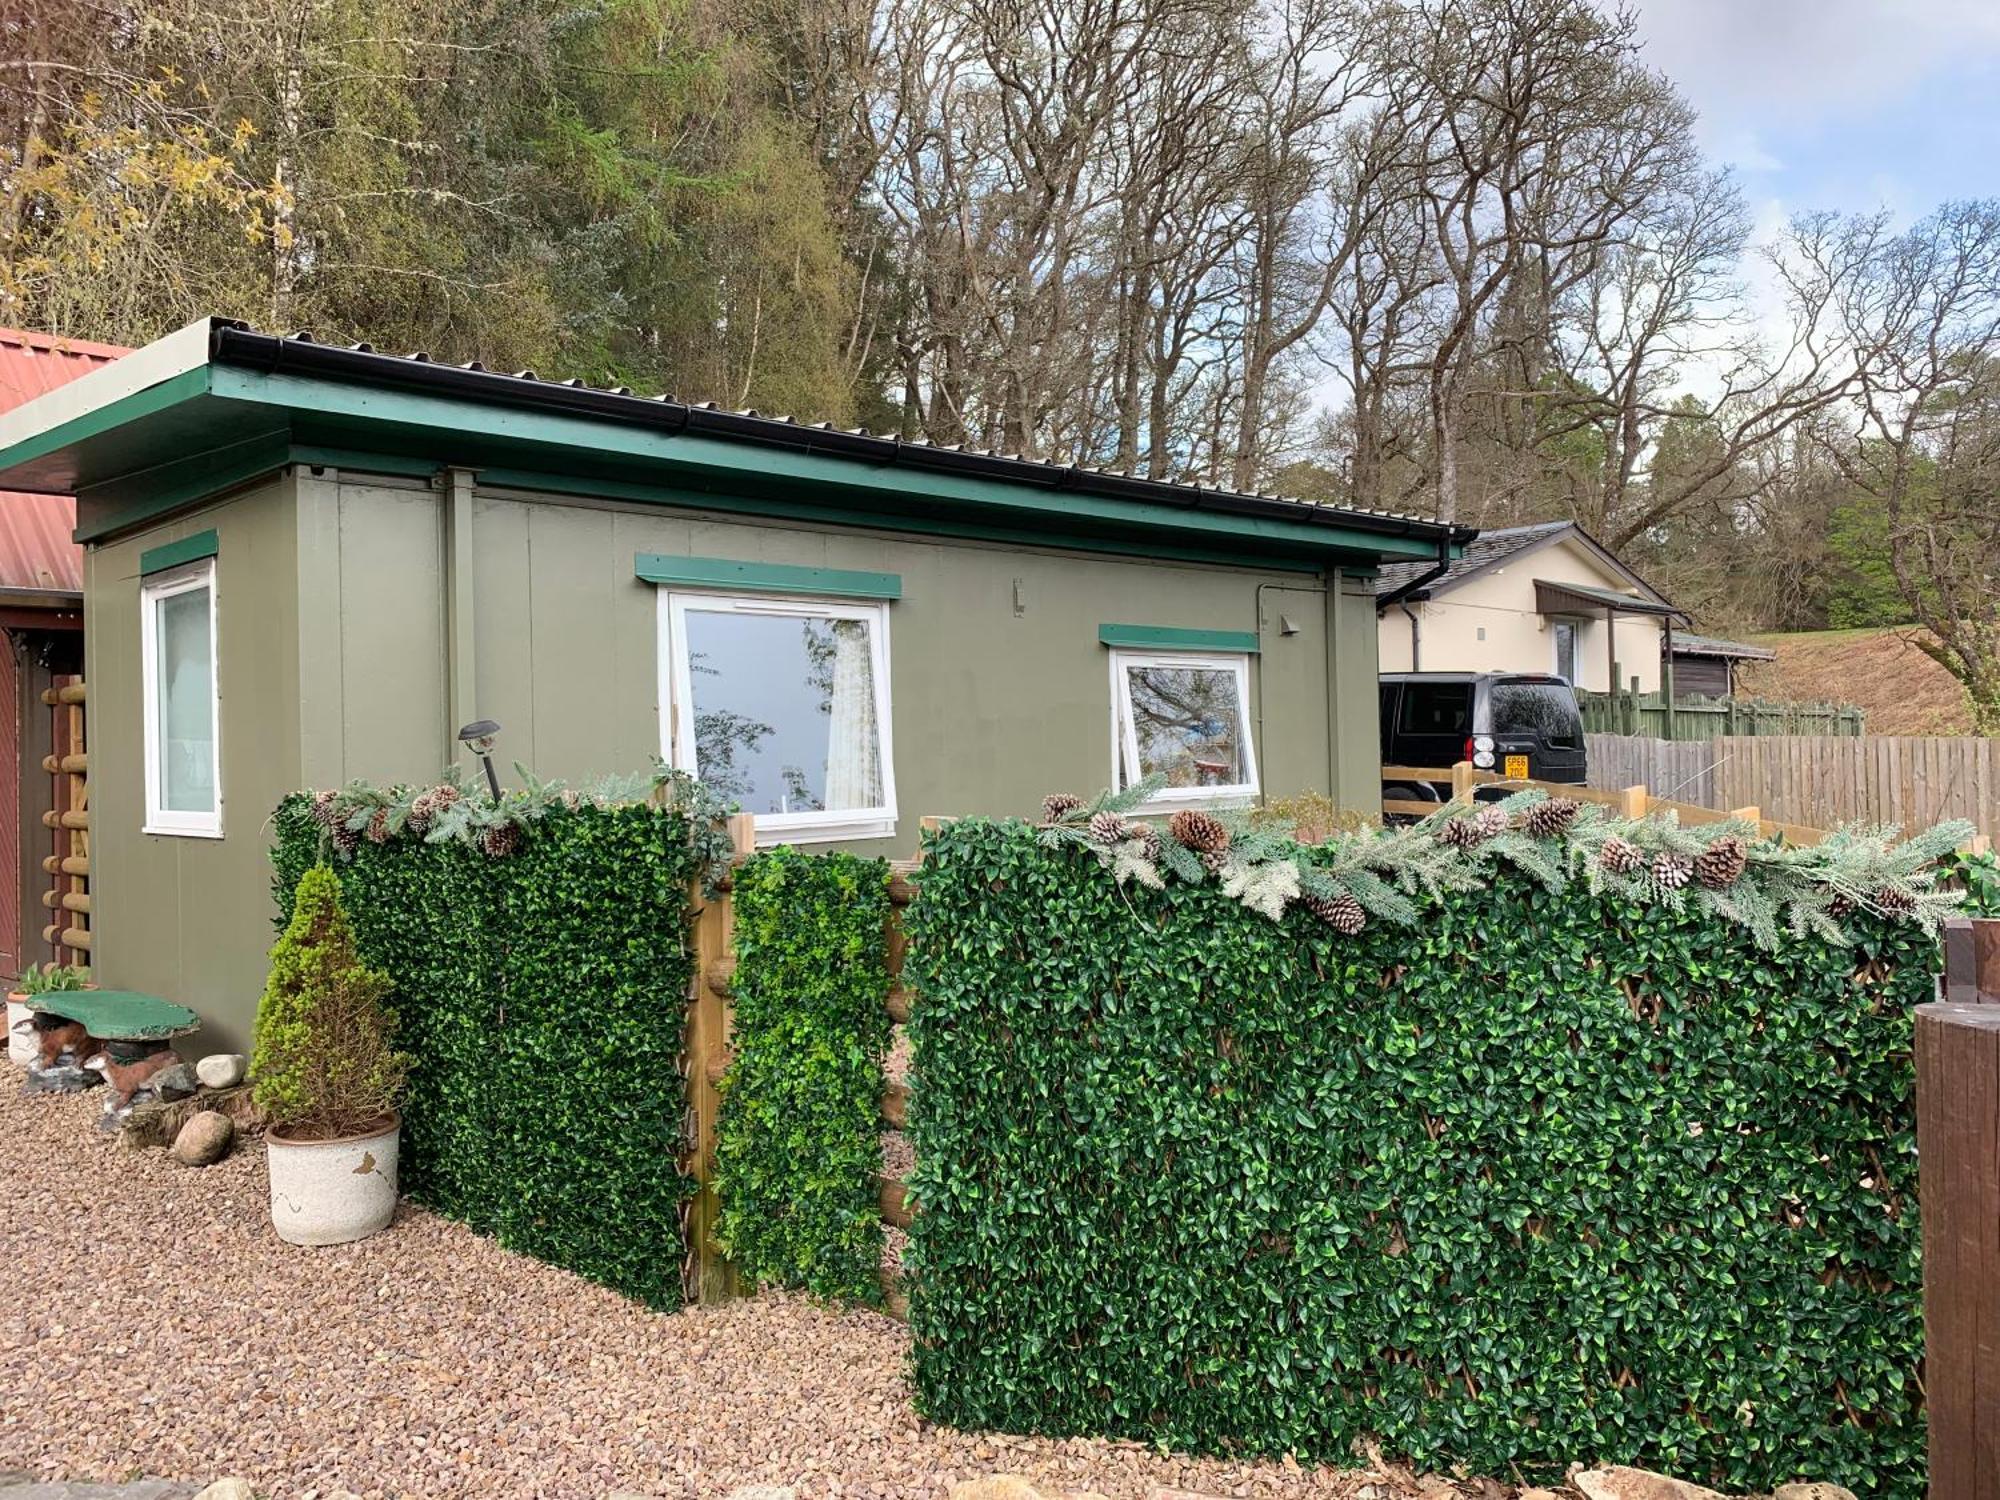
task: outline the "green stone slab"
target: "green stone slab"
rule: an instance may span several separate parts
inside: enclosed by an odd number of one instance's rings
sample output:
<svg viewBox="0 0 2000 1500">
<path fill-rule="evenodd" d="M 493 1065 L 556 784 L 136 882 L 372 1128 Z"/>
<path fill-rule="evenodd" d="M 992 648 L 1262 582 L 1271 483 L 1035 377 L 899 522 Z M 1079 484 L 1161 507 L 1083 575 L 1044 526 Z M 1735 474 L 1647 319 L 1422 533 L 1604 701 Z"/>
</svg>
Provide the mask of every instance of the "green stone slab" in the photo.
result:
<svg viewBox="0 0 2000 1500">
<path fill-rule="evenodd" d="M 200 1020 L 192 1010 L 157 997 L 137 992 L 106 990 L 48 992 L 27 998 L 29 1009 L 52 1013 L 83 1024 L 91 1036 L 104 1040 L 157 1040 L 182 1035 L 200 1028 Z"/>
</svg>

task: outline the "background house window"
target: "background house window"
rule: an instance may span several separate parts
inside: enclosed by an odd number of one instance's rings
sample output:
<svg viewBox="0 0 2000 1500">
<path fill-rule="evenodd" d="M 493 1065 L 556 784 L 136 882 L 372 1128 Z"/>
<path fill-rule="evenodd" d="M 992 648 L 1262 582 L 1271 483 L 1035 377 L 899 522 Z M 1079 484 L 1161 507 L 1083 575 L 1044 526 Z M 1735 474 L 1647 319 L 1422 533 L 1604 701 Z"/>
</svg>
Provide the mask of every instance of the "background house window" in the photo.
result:
<svg viewBox="0 0 2000 1500">
<path fill-rule="evenodd" d="M 1553 622 L 1554 642 L 1554 673 L 1573 686 L 1577 683 L 1577 650 L 1579 627 L 1576 621 L 1558 619 Z"/>
<path fill-rule="evenodd" d="M 219 703 L 216 666 L 215 560 L 211 558 L 148 578 L 142 586 L 142 653 L 147 794 L 145 831 L 155 833 L 217 837 L 222 833 L 219 782 Z"/>
<path fill-rule="evenodd" d="M 1155 801 L 1161 805 L 1251 799 L 1259 790 L 1250 726 L 1247 655 L 1152 654 L 1112 652 L 1114 780 L 1122 788 L 1157 772 L 1166 775 L 1168 785 Z"/>
<path fill-rule="evenodd" d="M 890 733 L 887 606 L 770 598 L 664 593 L 662 599 L 666 758 L 755 815 L 760 839 L 799 841 L 885 837 L 894 834 L 896 818 Z"/>
</svg>

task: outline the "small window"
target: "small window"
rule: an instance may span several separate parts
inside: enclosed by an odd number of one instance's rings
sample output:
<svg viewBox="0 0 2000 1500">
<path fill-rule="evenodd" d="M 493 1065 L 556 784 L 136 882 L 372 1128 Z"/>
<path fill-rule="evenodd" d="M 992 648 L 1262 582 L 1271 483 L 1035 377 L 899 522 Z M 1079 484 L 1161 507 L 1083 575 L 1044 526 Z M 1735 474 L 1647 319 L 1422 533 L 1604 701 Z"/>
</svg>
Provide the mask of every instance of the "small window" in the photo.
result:
<svg viewBox="0 0 2000 1500">
<path fill-rule="evenodd" d="M 1472 733 L 1471 720 L 1472 685 L 1468 682 L 1406 683 L 1403 694 L 1399 732 L 1410 735 L 1446 735 L 1461 739 Z"/>
<path fill-rule="evenodd" d="M 760 843 L 891 837 L 896 819 L 890 728 L 887 606 L 761 597 L 661 593 L 665 758 L 755 816 Z"/>
<path fill-rule="evenodd" d="M 215 560 L 211 558 L 147 578 L 141 589 L 145 752 L 147 787 L 145 832 L 218 838 L 222 835 L 219 766 L 219 698 L 217 689 Z"/>
<path fill-rule="evenodd" d="M 1579 627 L 1576 621 L 1559 619 L 1553 622 L 1554 648 L 1554 673 L 1572 685 L 1576 685 L 1577 648 Z"/>
<path fill-rule="evenodd" d="M 1248 700 L 1248 656 L 1232 654 L 1151 654 L 1112 652 L 1114 780 L 1121 789 L 1158 772 L 1167 783 L 1154 802 L 1161 806 L 1254 799 L 1258 791 Z"/>
</svg>

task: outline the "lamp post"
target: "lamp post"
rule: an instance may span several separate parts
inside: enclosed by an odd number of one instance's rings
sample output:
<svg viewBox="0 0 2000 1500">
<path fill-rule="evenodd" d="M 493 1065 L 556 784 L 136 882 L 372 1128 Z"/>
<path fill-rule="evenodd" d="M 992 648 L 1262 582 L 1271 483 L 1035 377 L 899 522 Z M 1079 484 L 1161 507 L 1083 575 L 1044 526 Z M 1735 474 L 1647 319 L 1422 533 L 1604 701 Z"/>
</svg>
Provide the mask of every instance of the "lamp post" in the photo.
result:
<svg viewBox="0 0 2000 1500">
<path fill-rule="evenodd" d="M 492 797 L 496 802 L 500 799 L 501 791 L 493 764 L 492 755 L 501 727 L 496 721 L 482 719 L 463 726 L 458 732 L 457 738 L 480 759 L 483 764 Z"/>
</svg>

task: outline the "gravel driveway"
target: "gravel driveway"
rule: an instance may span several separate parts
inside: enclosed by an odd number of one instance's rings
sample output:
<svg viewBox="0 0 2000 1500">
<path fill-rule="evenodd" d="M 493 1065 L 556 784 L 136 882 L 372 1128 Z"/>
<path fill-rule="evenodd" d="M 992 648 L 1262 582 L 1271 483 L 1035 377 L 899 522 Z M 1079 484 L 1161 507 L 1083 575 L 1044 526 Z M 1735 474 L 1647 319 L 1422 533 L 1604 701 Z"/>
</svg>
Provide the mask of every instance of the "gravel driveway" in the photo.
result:
<svg viewBox="0 0 2000 1500">
<path fill-rule="evenodd" d="M 248 1477 L 271 1497 L 522 1496 L 599 1500 L 612 1489 L 662 1497 L 718 1497 L 755 1480 L 797 1484 L 799 1496 L 944 1496 L 953 1481 L 1008 1470 L 1044 1484 L 1149 1500 L 1160 1486 L 1250 1496 L 1450 1495 L 1450 1487 L 1384 1474 L 1184 1461 L 1136 1445 L 959 1434 L 918 1421 L 901 1375 L 907 1340 L 901 1325 L 869 1312 L 836 1313 L 794 1297 L 769 1295 L 720 1308 L 657 1315 L 406 1204 L 391 1231 L 353 1246 L 308 1251 L 281 1245 L 268 1225 L 261 1144 L 203 1171 L 176 1167 L 160 1152 L 131 1153 L 95 1130 L 95 1099 L 15 1096 L 14 1074 L 0 1074 L 0 1255 L 10 1272 L 0 1333 L 0 1467 L 78 1479 Z"/>
</svg>

